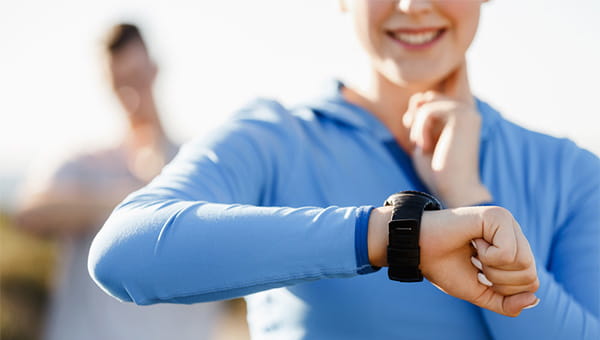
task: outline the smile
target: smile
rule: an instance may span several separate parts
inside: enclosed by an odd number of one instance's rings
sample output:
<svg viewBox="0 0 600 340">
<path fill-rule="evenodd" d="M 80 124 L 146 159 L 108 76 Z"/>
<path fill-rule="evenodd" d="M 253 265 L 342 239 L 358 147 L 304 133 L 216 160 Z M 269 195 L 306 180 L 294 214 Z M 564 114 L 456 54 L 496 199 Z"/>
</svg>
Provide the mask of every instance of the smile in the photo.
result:
<svg viewBox="0 0 600 340">
<path fill-rule="evenodd" d="M 386 32 L 388 36 L 405 47 L 414 49 L 417 48 L 424 48 L 430 46 L 442 37 L 446 31 L 445 27 L 440 29 L 429 29 L 416 31 L 412 30 L 404 30 L 388 31 Z"/>
</svg>

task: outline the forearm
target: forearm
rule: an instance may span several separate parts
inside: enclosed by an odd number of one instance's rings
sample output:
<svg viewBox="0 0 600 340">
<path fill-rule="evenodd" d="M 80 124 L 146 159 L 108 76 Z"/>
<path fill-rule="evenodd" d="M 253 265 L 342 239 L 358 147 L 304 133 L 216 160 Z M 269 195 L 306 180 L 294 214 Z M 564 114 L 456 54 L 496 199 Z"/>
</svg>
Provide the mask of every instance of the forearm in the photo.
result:
<svg viewBox="0 0 600 340">
<path fill-rule="evenodd" d="M 77 235 L 96 231 L 114 208 L 127 194 L 122 188 L 115 188 L 115 192 L 95 193 L 87 193 L 81 190 L 70 190 L 62 189 L 33 196 L 23 203 L 15 217 L 16 224 L 24 230 L 43 236 Z"/>
<path fill-rule="evenodd" d="M 104 219 L 106 219 L 118 201 L 102 201 L 98 200 L 92 201 L 80 200 L 74 197 L 65 199 L 55 198 L 37 201 L 22 207 L 15 217 L 15 221 L 18 226 L 27 231 L 42 236 L 52 236 L 81 234 L 97 230 Z"/>
<path fill-rule="evenodd" d="M 152 199 L 147 197 L 130 200 L 116 210 L 96 237 L 90 250 L 89 267 L 92 278 L 118 299 L 144 304 L 164 302 L 190 303 L 232 298 L 268 289 L 329 277 L 348 277 L 357 275 L 357 264 L 355 254 L 355 228 L 357 208 L 273 208 L 175 200 Z"/>
<path fill-rule="evenodd" d="M 30 207 L 20 211 L 16 218 L 16 224 L 26 231 L 42 236 L 52 236 L 82 234 L 96 229 L 101 222 L 103 217 L 108 217 L 111 207 L 109 206 L 101 207 L 84 204 L 72 204 L 72 202 L 49 202 L 42 205 Z"/>
</svg>

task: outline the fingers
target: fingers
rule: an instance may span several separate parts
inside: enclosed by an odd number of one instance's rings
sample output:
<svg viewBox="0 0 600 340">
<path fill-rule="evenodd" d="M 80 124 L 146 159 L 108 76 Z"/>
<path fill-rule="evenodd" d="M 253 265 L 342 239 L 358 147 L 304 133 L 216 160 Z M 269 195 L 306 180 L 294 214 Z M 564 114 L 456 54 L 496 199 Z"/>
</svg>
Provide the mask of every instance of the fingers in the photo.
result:
<svg viewBox="0 0 600 340">
<path fill-rule="evenodd" d="M 506 316 L 515 317 L 519 315 L 523 309 L 530 308 L 538 304 L 540 300 L 532 293 L 527 292 L 509 296 L 505 296 L 496 292 L 493 289 L 489 288 L 482 294 L 472 301 L 472 303 L 480 307 L 485 308 Z"/>
<path fill-rule="evenodd" d="M 489 267 L 484 267 L 480 261 L 475 257 L 471 257 L 471 261 L 474 267 L 480 270 L 480 271 L 477 275 L 478 282 L 485 286 L 491 287 L 497 292 L 503 295 L 513 295 L 518 293 L 529 292 L 533 293 L 537 291 L 539 287 L 539 281 L 534 267 L 523 271 L 512 271 L 500 270 Z"/>
<path fill-rule="evenodd" d="M 470 302 L 478 306 L 495 312 L 504 315 L 512 317 L 518 316 L 522 310 L 535 307 L 541 300 L 531 292 L 521 292 L 509 295 L 498 292 L 491 287 L 485 287 L 481 293 L 473 299 Z"/>
<path fill-rule="evenodd" d="M 489 207 L 482 212 L 483 224 L 482 236 L 486 239 L 478 238 L 470 241 L 478 255 L 471 258 L 472 265 L 479 270 L 478 281 L 500 295 L 509 296 L 526 292 L 533 293 L 540 287 L 535 266 L 535 261 L 529 245 L 518 224 L 507 210 L 499 207 Z"/>
<path fill-rule="evenodd" d="M 539 287 L 539 282 L 535 268 L 528 268 L 527 270 L 517 271 L 507 271 L 485 266 L 480 263 L 476 266 L 477 259 L 473 257 L 471 260 L 476 268 L 480 269 L 479 277 L 478 278 L 479 282 L 487 286 L 492 287 L 497 292 L 503 295 L 512 295 L 524 292 L 536 292 Z"/>
<path fill-rule="evenodd" d="M 536 292 L 539 286 L 539 282 L 535 281 L 537 282 L 529 284 L 523 285 L 495 285 L 491 286 L 494 291 L 500 294 L 505 296 L 509 296 L 522 293 L 532 293 L 532 294 Z"/>
<path fill-rule="evenodd" d="M 475 267 L 485 274 L 486 278 L 493 282 L 495 286 L 506 285 L 532 285 L 537 282 L 537 273 L 534 266 L 520 270 L 505 270 L 492 267 L 482 264 L 476 257 L 472 257 L 471 261 Z"/>
<path fill-rule="evenodd" d="M 496 292 L 503 295 L 512 295 L 525 292 L 535 292 L 540 287 L 535 266 L 535 261 L 529 245 L 518 224 L 506 209 L 495 207 L 486 211 L 482 216 L 484 220 L 484 226 L 483 235 L 488 241 L 480 238 L 471 241 L 478 255 L 471 258 L 472 265 L 481 271 L 478 278 L 480 283 L 490 287 Z"/>
<path fill-rule="evenodd" d="M 410 139 L 412 143 L 421 148 L 426 152 L 433 152 L 435 146 L 442 132 L 449 122 L 457 122 L 462 128 L 463 132 L 475 135 L 480 123 L 480 116 L 472 105 L 466 105 L 462 102 L 434 91 L 428 91 L 423 93 L 417 93 L 410 98 L 409 107 L 402 120 L 403 125 L 410 130 Z"/>
<path fill-rule="evenodd" d="M 452 119 L 457 111 L 457 106 L 455 102 L 447 100 L 432 92 L 428 92 L 418 97 L 418 108 L 410 110 L 404 117 L 403 121 L 405 124 L 409 123 L 410 133 L 409 137 L 412 143 L 423 150 L 426 153 L 432 153 L 443 130 L 449 120 Z"/>
<path fill-rule="evenodd" d="M 535 271 L 534 261 L 521 269 L 521 264 L 515 266 L 513 262 L 517 262 L 521 255 L 533 257 L 523 237 L 523 245 L 520 242 L 522 235 L 510 213 L 508 219 L 502 214 L 509 213 L 500 208 L 488 207 L 470 207 L 423 213 L 420 243 L 421 249 L 421 269 L 428 280 L 447 293 L 503 315 L 516 316 L 526 307 L 538 301 L 534 294 L 539 285 Z M 516 251 L 508 252 L 518 254 L 510 257 L 511 261 L 498 261 L 501 266 L 497 267 L 479 258 L 480 254 L 493 253 L 492 249 L 497 248 L 503 251 L 511 248 L 504 244 L 496 244 L 505 228 L 512 230 L 512 238 Z M 498 216 L 483 213 L 485 210 L 498 211 Z M 469 242 L 474 238 L 475 251 L 469 247 Z M 484 218 L 489 220 L 483 224 Z M 494 260 L 494 255 L 488 257 Z"/>
<path fill-rule="evenodd" d="M 524 245 L 518 239 L 520 235 L 516 229 L 516 223 L 511 213 L 506 209 L 499 207 L 490 207 L 482 211 L 483 227 L 483 238 L 488 242 L 481 242 L 484 240 L 475 240 L 479 259 L 485 264 L 495 267 L 500 267 L 508 269 L 517 266 L 515 269 L 524 269 L 529 264 L 521 264 L 519 260 L 525 260 L 527 256 L 518 257 L 518 247 Z M 523 252 L 527 251 L 523 248 Z"/>
<path fill-rule="evenodd" d="M 423 109 L 419 109 L 415 118 L 409 135 L 411 142 L 421 149 L 425 153 L 432 153 L 438 140 L 448 115 L 446 112 Z"/>
<path fill-rule="evenodd" d="M 539 284 L 536 280 L 535 287 L 531 285 L 517 286 L 505 286 L 491 285 L 491 281 L 486 284 L 487 278 L 481 271 L 478 275 L 478 280 L 480 284 L 486 287 L 484 293 L 471 302 L 478 306 L 485 308 L 504 315 L 514 317 L 520 314 L 523 309 L 527 309 L 535 307 L 541 301 L 533 292 L 537 290 Z"/>
<path fill-rule="evenodd" d="M 403 117 L 403 123 L 405 127 L 410 129 L 410 137 L 411 141 L 425 152 L 429 153 L 433 152 L 446 122 L 458 112 L 471 111 L 475 112 L 475 110 L 471 110 L 474 106 L 474 101 L 470 91 L 466 68 L 466 62 L 463 61 L 460 66 L 438 85 L 438 91 L 429 91 L 415 94 L 410 98 L 408 111 Z"/>
<path fill-rule="evenodd" d="M 413 124 L 414 118 L 419 108 L 425 103 L 433 99 L 433 94 L 432 90 L 427 92 L 422 92 L 414 94 L 410 97 L 409 102 L 408 109 L 406 113 L 403 117 L 403 123 L 406 128 L 410 128 Z"/>
</svg>

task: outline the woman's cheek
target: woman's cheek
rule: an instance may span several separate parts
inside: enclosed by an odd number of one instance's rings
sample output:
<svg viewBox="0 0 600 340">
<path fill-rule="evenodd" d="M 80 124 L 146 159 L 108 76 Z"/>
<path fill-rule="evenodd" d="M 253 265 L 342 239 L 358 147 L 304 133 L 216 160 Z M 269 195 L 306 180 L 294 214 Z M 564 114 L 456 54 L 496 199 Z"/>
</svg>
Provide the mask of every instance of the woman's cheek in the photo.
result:
<svg viewBox="0 0 600 340">
<path fill-rule="evenodd" d="M 452 24 L 456 42 L 466 50 L 470 45 L 474 38 L 478 28 L 480 13 L 481 1 L 473 0 L 469 0 L 465 1 L 461 0 L 456 1 L 438 0 L 438 9 Z"/>
</svg>

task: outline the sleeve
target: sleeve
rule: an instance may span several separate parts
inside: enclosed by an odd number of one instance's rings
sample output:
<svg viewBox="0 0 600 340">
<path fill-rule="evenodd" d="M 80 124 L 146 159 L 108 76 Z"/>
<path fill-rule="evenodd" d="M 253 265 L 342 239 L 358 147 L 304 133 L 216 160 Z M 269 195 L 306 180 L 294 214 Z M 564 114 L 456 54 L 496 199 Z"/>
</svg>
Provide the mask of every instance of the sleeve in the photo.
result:
<svg viewBox="0 0 600 340">
<path fill-rule="evenodd" d="M 538 263 L 537 269 L 540 281 L 540 288 L 536 294 L 541 300 L 537 307 L 523 311 L 518 318 L 509 318 L 487 311 L 483 312 L 494 339 L 600 339 L 600 162 L 597 157 L 572 145 L 565 163 L 569 165 L 558 175 L 557 181 L 560 192 L 558 211 L 546 213 L 556 214 L 558 227 L 554 232 L 549 264 Z M 551 230 L 551 226 L 546 227 Z"/>
<path fill-rule="evenodd" d="M 105 291 L 119 299 L 143 305 L 162 302 L 191 303 L 231 298 L 273 288 L 319 279 L 355 276 L 362 268 L 357 263 L 355 251 L 355 224 L 365 207 L 304 207 L 296 208 L 259 206 L 270 200 L 276 190 L 285 184 L 286 174 L 292 171 L 296 150 L 301 144 L 298 140 L 298 123 L 282 108 L 273 103 L 258 103 L 241 112 L 235 121 L 209 138 L 187 144 L 161 174 L 146 187 L 130 195 L 114 211 L 94 240 L 90 250 L 88 268 L 92 277 Z"/>
</svg>

